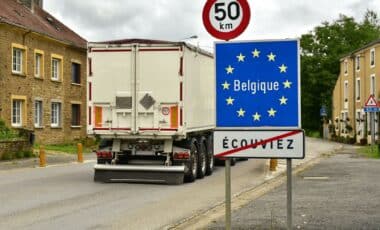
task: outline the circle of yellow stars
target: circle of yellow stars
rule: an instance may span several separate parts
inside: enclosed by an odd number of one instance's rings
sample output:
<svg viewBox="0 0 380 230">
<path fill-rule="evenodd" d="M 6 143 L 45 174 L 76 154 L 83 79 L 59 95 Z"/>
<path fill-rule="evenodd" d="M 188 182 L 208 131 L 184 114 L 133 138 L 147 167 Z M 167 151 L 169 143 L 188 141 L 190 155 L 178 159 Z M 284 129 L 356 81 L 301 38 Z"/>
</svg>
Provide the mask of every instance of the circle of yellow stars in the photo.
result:
<svg viewBox="0 0 380 230">
<path fill-rule="evenodd" d="M 272 52 L 270 52 L 270 53 L 266 55 L 268 61 L 271 62 L 275 62 L 276 60 L 276 56 L 277 55 Z M 261 52 L 261 51 L 256 48 L 251 52 L 253 58 L 260 58 Z M 255 112 L 252 116 L 254 122 L 259 122 L 262 116 L 259 112 Z M 231 75 L 233 74 L 235 69 L 233 66 L 229 65 L 225 68 L 227 75 Z M 277 112 L 275 109 L 271 108 L 267 109 L 268 117 L 275 117 Z M 284 89 L 290 89 L 292 84 L 293 83 L 288 80 L 288 79 L 283 82 L 282 82 Z M 245 62 L 246 55 L 245 57 L 243 53 L 239 53 L 236 57 L 238 62 Z M 288 68 L 285 64 L 281 64 L 278 68 L 280 73 L 286 73 Z M 280 105 L 287 105 L 288 97 L 287 99 L 284 95 L 282 97 L 278 99 Z M 230 96 L 226 99 L 226 104 L 229 106 L 233 106 L 235 99 Z M 246 112 L 243 108 L 241 108 L 237 111 L 237 116 L 240 117 L 244 117 Z M 229 90 L 231 85 L 227 80 L 222 84 L 223 90 Z"/>
</svg>

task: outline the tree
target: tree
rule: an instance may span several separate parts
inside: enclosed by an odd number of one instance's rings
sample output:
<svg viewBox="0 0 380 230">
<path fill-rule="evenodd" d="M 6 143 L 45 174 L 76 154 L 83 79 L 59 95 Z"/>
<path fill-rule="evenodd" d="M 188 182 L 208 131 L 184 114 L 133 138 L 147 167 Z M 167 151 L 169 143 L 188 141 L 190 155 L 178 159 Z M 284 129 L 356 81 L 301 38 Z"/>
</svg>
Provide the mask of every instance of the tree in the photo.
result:
<svg viewBox="0 0 380 230">
<path fill-rule="evenodd" d="M 368 10 L 365 14 L 362 22 L 357 22 L 351 17 L 340 15 L 339 18 L 331 23 L 323 21 L 322 25 L 316 27 L 309 33 L 302 35 L 301 40 L 301 74 L 302 112 L 302 120 L 303 128 L 310 130 L 318 130 L 320 126 L 320 119 L 319 110 L 322 105 L 326 105 L 328 112 L 331 113 L 332 92 L 334 88 L 340 69 L 340 58 L 365 45 L 380 38 L 380 23 L 377 14 L 373 11 Z"/>
</svg>

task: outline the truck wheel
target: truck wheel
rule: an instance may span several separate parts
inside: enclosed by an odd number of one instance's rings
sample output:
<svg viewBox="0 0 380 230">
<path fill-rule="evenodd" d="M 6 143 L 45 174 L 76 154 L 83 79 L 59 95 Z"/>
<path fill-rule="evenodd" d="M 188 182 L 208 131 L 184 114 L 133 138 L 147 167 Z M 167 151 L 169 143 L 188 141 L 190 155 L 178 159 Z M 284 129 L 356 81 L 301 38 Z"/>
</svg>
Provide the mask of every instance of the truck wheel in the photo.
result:
<svg viewBox="0 0 380 230">
<path fill-rule="evenodd" d="M 213 142 L 212 137 L 209 137 L 207 147 L 206 167 L 206 175 L 211 175 L 213 172 L 214 166 L 215 160 L 214 162 L 213 149 Z"/>
<path fill-rule="evenodd" d="M 203 178 L 206 174 L 206 169 L 207 161 L 206 159 L 207 149 L 203 140 L 199 145 L 198 160 L 198 170 L 197 178 Z"/>
<path fill-rule="evenodd" d="M 191 157 L 190 155 L 190 160 L 187 164 L 188 171 L 185 175 L 184 181 L 187 182 L 191 182 L 195 181 L 196 178 L 198 173 L 198 153 L 195 141 L 192 141 L 190 147 L 190 151 Z"/>
</svg>

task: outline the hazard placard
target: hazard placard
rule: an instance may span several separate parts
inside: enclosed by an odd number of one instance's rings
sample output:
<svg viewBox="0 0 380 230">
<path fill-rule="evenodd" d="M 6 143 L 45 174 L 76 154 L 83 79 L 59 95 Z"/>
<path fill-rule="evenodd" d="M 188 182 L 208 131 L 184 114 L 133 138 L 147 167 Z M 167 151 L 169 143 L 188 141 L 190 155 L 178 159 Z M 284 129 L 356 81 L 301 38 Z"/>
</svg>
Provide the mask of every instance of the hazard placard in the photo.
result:
<svg viewBox="0 0 380 230">
<path fill-rule="evenodd" d="M 253 131 L 233 130 L 216 130 L 214 133 L 214 156 L 221 158 L 277 158 L 288 158 L 303 159 L 305 155 L 305 139 L 303 130 L 257 130 Z"/>
</svg>

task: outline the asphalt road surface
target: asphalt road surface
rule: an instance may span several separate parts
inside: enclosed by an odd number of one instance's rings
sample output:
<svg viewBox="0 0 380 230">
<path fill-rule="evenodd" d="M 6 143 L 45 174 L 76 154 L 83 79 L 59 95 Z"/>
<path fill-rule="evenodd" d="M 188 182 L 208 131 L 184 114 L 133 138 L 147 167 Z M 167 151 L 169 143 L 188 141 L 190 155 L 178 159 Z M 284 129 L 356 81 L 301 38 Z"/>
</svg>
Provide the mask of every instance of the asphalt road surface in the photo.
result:
<svg viewBox="0 0 380 230">
<path fill-rule="evenodd" d="M 354 153 L 355 149 L 345 147 L 346 149 L 338 154 L 322 161 L 312 168 L 294 176 L 293 197 L 293 229 L 380 229 L 380 160 L 363 158 Z M 232 213 L 232 229 L 286 229 L 286 183 L 262 197 L 249 203 L 244 207 Z M 225 224 L 223 218 L 221 218 L 208 226 L 207 229 L 224 229 Z"/>
<path fill-rule="evenodd" d="M 0 229 L 129 229 L 161 229 L 170 224 L 192 215 L 199 210 L 205 210 L 224 199 L 224 167 L 217 167 L 213 175 L 189 184 L 175 185 L 112 183 L 106 184 L 93 182 L 93 163 L 85 164 L 69 164 L 45 168 L 35 168 L 0 171 Z M 250 160 L 238 163 L 232 170 L 232 177 L 234 181 L 234 187 L 233 192 L 237 192 L 249 186 L 253 186 L 264 179 L 266 160 Z"/>
<path fill-rule="evenodd" d="M 0 163 L 0 229 L 36 229 L 40 230 L 49 229 L 166 229 L 172 227 L 186 219 L 204 212 L 224 201 L 225 181 L 225 172 L 224 167 L 216 167 L 213 175 L 189 184 L 175 185 L 112 183 L 94 183 L 93 178 L 93 168 L 94 162 L 82 164 L 66 164 L 44 168 L 22 168 L 10 169 L 9 163 Z M 262 159 L 252 159 L 248 161 L 238 162 L 232 169 L 232 194 L 236 194 L 256 187 L 267 179 L 268 173 L 268 160 Z M 306 160 L 337 148 L 337 144 L 315 139 L 307 139 L 306 148 Z"/>
</svg>

